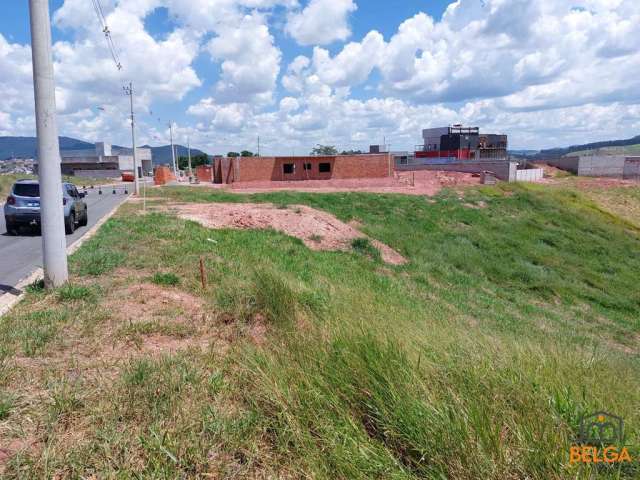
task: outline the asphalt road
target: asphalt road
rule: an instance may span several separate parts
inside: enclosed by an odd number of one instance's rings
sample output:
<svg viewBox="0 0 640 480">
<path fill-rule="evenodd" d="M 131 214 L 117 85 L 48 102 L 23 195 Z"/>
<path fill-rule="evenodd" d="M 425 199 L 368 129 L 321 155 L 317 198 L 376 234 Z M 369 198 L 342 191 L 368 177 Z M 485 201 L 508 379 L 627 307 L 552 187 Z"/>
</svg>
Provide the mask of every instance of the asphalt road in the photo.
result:
<svg viewBox="0 0 640 480">
<path fill-rule="evenodd" d="M 3 212 L 0 216 L 0 295 L 12 290 L 19 281 L 30 275 L 33 271 L 42 266 L 42 239 L 38 230 L 32 229 L 21 229 L 19 236 L 11 236 L 6 233 L 4 216 Z M 112 193 L 114 187 L 102 187 L 103 194 L 99 196 L 97 187 L 93 190 L 88 190 L 85 198 L 88 208 L 89 224 L 85 227 L 77 227 L 73 235 L 67 235 L 67 245 L 71 244 L 82 236 L 104 216 L 120 203 L 124 201 L 128 196 L 123 193 L 124 189 L 121 185 L 116 187 L 117 195 Z M 127 187 L 130 194 L 133 187 L 130 183 Z"/>
</svg>

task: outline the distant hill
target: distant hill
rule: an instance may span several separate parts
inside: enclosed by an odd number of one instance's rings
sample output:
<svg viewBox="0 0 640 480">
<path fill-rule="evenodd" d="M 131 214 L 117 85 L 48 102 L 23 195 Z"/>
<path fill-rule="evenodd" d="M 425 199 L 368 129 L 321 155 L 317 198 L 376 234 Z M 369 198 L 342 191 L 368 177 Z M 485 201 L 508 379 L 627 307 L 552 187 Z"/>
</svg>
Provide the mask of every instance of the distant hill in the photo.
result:
<svg viewBox="0 0 640 480">
<path fill-rule="evenodd" d="M 37 150 L 37 139 L 34 137 L 11 137 L 5 136 L 0 138 L 0 161 L 15 157 L 22 158 L 35 158 Z M 92 143 L 68 137 L 59 137 L 61 150 L 73 150 L 92 149 L 95 145 Z M 170 145 L 156 147 L 152 147 L 145 145 L 146 148 L 151 148 L 154 162 L 160 164 L 167 164 L 171 163 L 171 150 Z M 180 145 L 176 145 L 176 153 L 178 157 L 187 155 L 187 147 Z M 191 150 L 192 155 L 200 155 L 205 153 L 200 150 L 195 149 Z M 115 145 L 112 148 L 122 148 Z"/>
<path fill-rule="evenodd" d="M 35 137 L 9 137 L 5 136 L 0 138 L 0 160 L 9 159 L 13 157 L 24 158 L 28 157 L 32 158 L 36 156 L 37 146 L 37 142 Z M 89 148 L 93 148 L 94 144 L 80 140 L 67 137 L 59 137 L 60 147 L 65 150 L 77 150 Z"/>
<path fill-rule="evenodd" d="M 640 143 L 631 145 L 623 146 L 611 146 L 598 148 L 594 149 L 590 149 L 575 151 L 565 154 L 565 156 L 577 156 L 600 155 L 640 155 Z"/>
<path fill-rule="evenodd" d="M 510 150 L 507 152 L 511 155 L 520 156 L 526 157 L 535 155 L 539 153 L 539 150 L 523 149 L 521 150 Z"/>
<path fill-rule="evenodd" d="M 171 147 L 170 145 L 161 146 L 157 147 L 150 147 L 148 144 L 143 147 L 152 149 L 153 156 L 153 160 L 155 164 L 169 164 L 172 162 Z M 181 156 L 188 156 L 188 148 L 184 146 L 180 145 L 175 145 L 176 155 L 176 160 Z M 200 150 L 192 148 L 191 153 L 192 156 L 201 155 L 206 154 Z"/>
<path fill-rule="evenodd" d="M 616 140 L 596 142 L 580 145 L 576 145 L 563 148 L 556 148 L 541 150 L 537 156 L 540 157 L 556 157 L 565 156 L 569 154 L 577 154 L 586 155 L 598 152 L 605 154 L 609 152 L 623 154 L 640 153 L 640 134 L 632 138 L 624 140 Z"/>
</svg>

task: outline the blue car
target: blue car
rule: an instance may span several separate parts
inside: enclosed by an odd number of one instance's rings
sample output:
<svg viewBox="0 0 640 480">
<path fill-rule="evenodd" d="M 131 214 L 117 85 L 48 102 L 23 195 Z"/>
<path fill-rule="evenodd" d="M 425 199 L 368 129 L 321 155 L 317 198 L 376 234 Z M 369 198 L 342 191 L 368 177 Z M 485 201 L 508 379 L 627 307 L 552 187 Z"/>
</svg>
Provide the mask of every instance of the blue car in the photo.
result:
<svg viewBox="0 0 640 480">
<path fill-rule="evenodd" d="M 5 222 L 7 231 L 10 235 L 16 235 L 21 226 L 32 226 L 39 227 L 41 222 L 40 213 L 40 195 L 39 184 L 37 180 L 19 180 L 13 185 L 4 207 Z M 65 230 L 67 234 L 73 233 L 77 226 L 86 226 L 88 222 L 87 206 L 83 199 L 86 194 L 78 191 L 74 185 L 69 183 L 63 183 L 61 199 L 64 207 L 64 216 Z"/>
</svg>

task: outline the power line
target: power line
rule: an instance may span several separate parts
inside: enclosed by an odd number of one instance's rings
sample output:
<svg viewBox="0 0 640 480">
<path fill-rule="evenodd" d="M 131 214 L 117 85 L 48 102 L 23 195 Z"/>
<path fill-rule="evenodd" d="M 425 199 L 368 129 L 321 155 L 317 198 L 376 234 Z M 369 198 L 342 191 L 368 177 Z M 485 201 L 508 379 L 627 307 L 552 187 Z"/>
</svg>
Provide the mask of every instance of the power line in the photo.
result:
<svg viewBox="0 0 640 480">
<path fill-rule="evenodd" d="M 100 22 L 104 24 L 106 22 L 103 10 L 98 0 L 92 0 L 92 3 L 97 15 Z"/>
<path fill-rule="evenodd" d="M 110 29 L 107 25 L 106 18 L 103 10 L 99 0 L 92 0 L 93 7 L 101 27 L 106 39 L 108 47 L 117 69 L 120 70 L 123 68 L 119 58 L 115 44 L 111 35 Z"/>
</svg>

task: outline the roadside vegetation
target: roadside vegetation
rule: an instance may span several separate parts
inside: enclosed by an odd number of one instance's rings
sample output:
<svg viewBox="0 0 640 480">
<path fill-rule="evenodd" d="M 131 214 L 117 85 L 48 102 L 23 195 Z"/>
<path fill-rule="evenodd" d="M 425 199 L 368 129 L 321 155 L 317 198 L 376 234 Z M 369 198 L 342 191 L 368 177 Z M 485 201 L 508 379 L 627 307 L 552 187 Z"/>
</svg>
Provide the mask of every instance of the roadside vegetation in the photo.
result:
<svg viewBox="0 0 640 480">
<path fill-rule="evenodd" d="M 6 196 L 8 195 L 12 185 L 19 179 L 36 179 L 37 175 L 23 174 L 0 174 L 0 202 L 4 202 Z M 63 176 L 63 181 L 72 183 L 78 186 L 88 185 L 97 185 L 113 183 L 114 179 L 96 178 L 89 178 L 69 176 Z"/>
<path fill-rule="evenodd" d="M 10 445 L 11 455 L 0 462 L 6 478 L 276 478 L 631 479 L 640 477 L 640 288 L 640 227 L 574 190 L 553 187 L 504 185 L 442 192 L 436 197 L 350 193 L 315 194 L 291 192 L 239 195 L 196 188 L 154 189 L 145 215 L 137 202 L 129 202 L 71 257 L 72 285 L 51 293 L 32 287 L 25 301 L 0 322 L 0 445 Z M 310 251 L 301 241 L 271 230 L 213 230 L 171 215 L 170 201 L 211 203 L 220 202 L 270 202 L 285 208 L 302 204 L 330 212 L 344 222 L 355 221 L 364 233 L 400 252 L 409 262 L 401 267 L 384 264 L 372 243 L 358 239 L 347 252 Z M 618 465 L 569 465 L 569 448 L 577 436 L 581 415 L 600 410 L 616 413 L 625 420 L 625 442 L 635 463 Z"/>
</svg>

